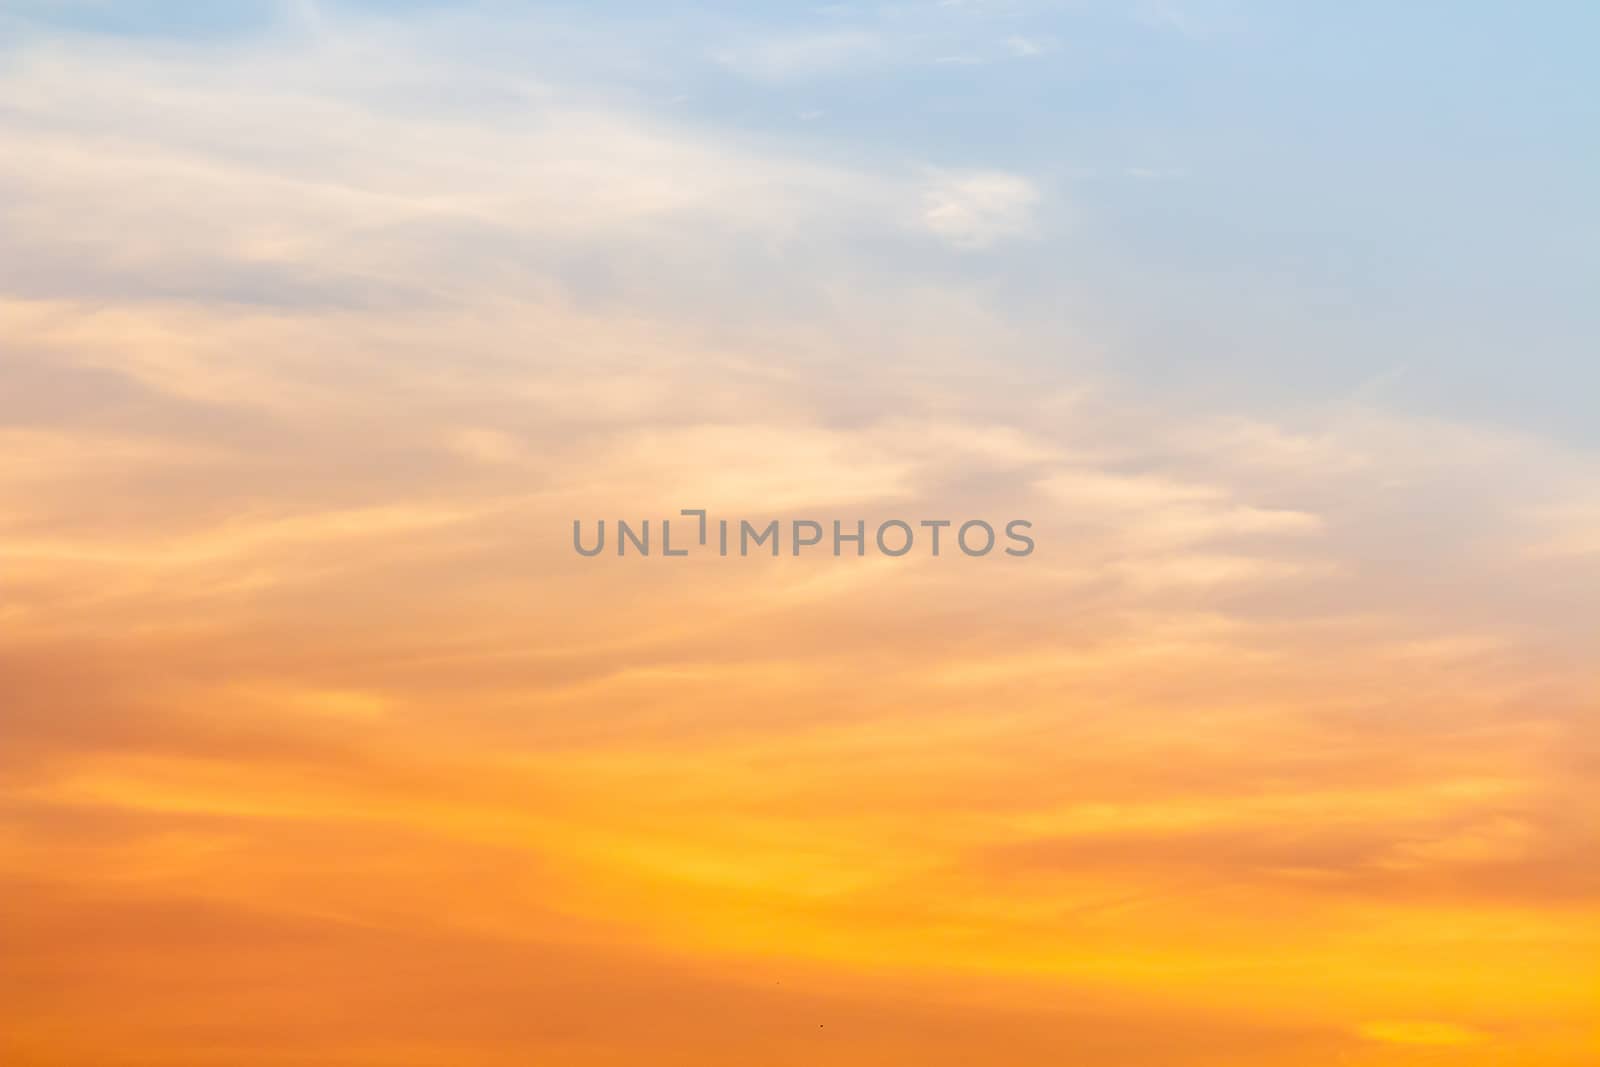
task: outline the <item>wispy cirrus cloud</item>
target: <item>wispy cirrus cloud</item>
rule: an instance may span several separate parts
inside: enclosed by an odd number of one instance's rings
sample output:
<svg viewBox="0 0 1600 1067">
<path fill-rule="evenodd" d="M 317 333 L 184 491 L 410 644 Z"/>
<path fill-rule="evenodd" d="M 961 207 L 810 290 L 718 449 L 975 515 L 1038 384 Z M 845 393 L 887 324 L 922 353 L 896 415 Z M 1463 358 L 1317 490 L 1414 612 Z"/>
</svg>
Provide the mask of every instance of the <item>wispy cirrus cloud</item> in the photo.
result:
<svg viewBox="0 0 1600 1067">
<path fill-rule="evenodd" d="M 1035 211 L 1041 199 L 1040 190 L 1025 177 L 1001 171 L 938 175 L 924 194 L 924 223 L 933 234 L 957 248 L 981 249 L 1002 241 L 1030 236 L 1034 233 Z"/>
<path fill-rule="evenodd" d="M 23 43 L 0 74 L 3 203 L 0 595 L 0 876 L 8 885 L 0 986 L 26 1019 L 0 1039 L 17 1062 L 241 1062 L 253 1056 L 378 1063 L 634 1062 L 644 1054 L 700 1065 L 777 1055 L 849 1063 L 1060 1063 L 1063 1055 L 1193 1067 L 1197 1048 L 1250 1067 L 1337 1061 L 1429 1044 L 1518 1061 L 1576 1044 L 1595 948 L 1595 881 L 1570 861 L 1590 848 L 1595 762 L 1591 636 L 1594 455 L 1538 437 L 1331 398 L 1254 414 L 1168 392 L 999 299 L 1006 268 L 1059 254 L 1055 188 L 1004 162 L 939 171 L 679 117 L 579 80 L 473 60 L 481 25 L 323 15 L 312 33 L 150 47 L 84 36 Z M 1040 548 L 1030 559 L 576 559 L 571 519 L 662 518 L 683 506 L 739 517 L 1031 518 Z M 775 85 L 866 60 L 872 49 L 836 41 L 814 54 L 765 54 Z"/>
<path fill-rule="evenodd" d="M 737 73 L 761 81 L 786 82 L 839 72 L 870 61 L 885 54 L 885 42 L 876 33 L 863 29 L 818 30 L 751 39 L 721 47 L 712 53 L 716 62 Z"/>
</svg>

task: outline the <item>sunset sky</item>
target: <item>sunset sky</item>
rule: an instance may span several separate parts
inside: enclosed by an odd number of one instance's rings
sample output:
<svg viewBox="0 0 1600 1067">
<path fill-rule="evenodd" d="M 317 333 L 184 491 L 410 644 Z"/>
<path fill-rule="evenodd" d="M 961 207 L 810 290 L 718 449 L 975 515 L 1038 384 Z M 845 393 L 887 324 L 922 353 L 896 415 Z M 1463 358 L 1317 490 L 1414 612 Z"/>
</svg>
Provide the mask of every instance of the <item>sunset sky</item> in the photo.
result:
<svg viewBox="0 0 1600 1067">
<path fill-rule="evenodd" d="M 891 0 L 876 4 L 0 1 L 0 1063 L 8 1067 L 1594 1067 L 1600 1060 L 1600 351 L 1600 5 L 1209 0 Z M 571 523 L 659 520 L 687 507 L 734 519 L 1032 521 L 1032 556 L 580 557 Z"/>
</svg>

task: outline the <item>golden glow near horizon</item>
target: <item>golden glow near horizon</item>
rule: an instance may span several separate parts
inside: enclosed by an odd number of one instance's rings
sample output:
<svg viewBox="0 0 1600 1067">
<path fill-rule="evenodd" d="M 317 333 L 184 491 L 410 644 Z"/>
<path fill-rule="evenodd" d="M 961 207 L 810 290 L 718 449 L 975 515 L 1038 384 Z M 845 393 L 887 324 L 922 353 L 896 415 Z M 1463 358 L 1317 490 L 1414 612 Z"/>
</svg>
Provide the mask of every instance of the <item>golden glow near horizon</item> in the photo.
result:
<svg viewBox="0 0 1600 1067">
<path fill-rule="evenodd" d="M 1040 194 L 999 177 L 859 173 L 536 91 L 538 120 L 391 111 L 371 103 L 357 41 L 332 36 L 317 50 L 128 52 L 82 41 L 42 45 L 0 69 L 0 167 L 11 268 L 0 308 L 0 1064 L 43 1065 L 1006 1065 L 1010 1067 L 1590 1067 L 1600 1061 L 1600 754 L 1593 647 L 1600 578 L 1600 459 L 1547 438 L 1348 399 L 1282 415 L 1204 410 L 1113 371 L 1053 324 L 1017 322 L 963 281 L 848 271 L 793 228 L 879 218 L 959 255 L 1021 236 Z M 572 519 L 673 517 L 683 507 L 739 518 L 1032 520 L 1031 557 L 580 558 L 570 545 Z M 586 242 L 705 282 L 679 306 L 642 295 L 629 269 L 585 299 L 542 275 Z M 770 243 L 845 279 L 789 304 L 726 266 Z"/>
</svg>

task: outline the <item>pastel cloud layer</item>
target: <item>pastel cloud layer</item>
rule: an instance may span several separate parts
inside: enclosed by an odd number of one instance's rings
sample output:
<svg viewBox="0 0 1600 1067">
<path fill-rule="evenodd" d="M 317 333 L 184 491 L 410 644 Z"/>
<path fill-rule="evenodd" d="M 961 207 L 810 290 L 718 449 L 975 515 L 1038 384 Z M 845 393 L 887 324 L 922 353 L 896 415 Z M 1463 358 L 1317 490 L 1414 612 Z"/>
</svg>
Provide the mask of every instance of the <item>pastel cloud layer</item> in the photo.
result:
<svg viewBox="0 0 1600 1067">
<path fill-rule="evenodd" d="M 1298 393 L 1292 403 L 1172 390 L 1098 330 L 1020 291 L 1070 264 L 1085 208 L 1061 166 L 851 151 L 811 134 L 676 111 L 639 26 L 588 76 L 554 54 L 608 28 L 526 12 L 378 15 L 302 5 L 222 37 L 73 30 L 26 10 L 0 67 L 0 1052 L 6 1064 L 713 1064 L 1584 1065 L 1593 1061 L 1599 879 L 1593 606 L 1600 597 L 1600 457 L 1573 435 L 1395 403 L 1382 388 Z M 660 518 L 687 506 L 735 517 L 1031 518 L 1040 547 L 1030 559 L 577 559 L 571 519 Z M 910 80 L 967 46 L 980 65 L 1054 62 L 1068 38 L 1007 5 L 955 4 L 915 34 L 898 8 L 851 27 L 742 26 L 698 50 L 707 68 L 778 92 L 885 67 Z M 1143 6 L 1126 17 L 1145 32 L 1203 38 L 1229 20 Z"/>
</svg>

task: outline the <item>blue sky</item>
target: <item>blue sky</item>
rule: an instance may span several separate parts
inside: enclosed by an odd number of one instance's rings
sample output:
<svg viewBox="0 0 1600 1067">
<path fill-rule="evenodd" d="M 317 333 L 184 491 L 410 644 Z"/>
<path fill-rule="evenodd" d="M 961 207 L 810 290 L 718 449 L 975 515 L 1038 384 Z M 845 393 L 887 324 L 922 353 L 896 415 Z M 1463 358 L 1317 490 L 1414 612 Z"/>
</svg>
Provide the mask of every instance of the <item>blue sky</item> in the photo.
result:
<svg viewBox="0 0 1600 1067">
<path fill-rule="evenodd" d="M 1035 197 L 1004 240 L 981 239 L 943 257 L 867 231 L 834 235 L 853 265 L 975 287 L 990 305 L 1021 322 L 1068 326 L 1121 375 L 1222 407 L 1291 406 L 1362 397 L 1424 413 L 1514 425 L 1587 445 L 1596 442 L 1593 397 L 1600 393 L 1597 213 L 1600 87 L 1588 62 L 1600 21 L 1593 5 L 1149 3 L 942 2 L 871 5 L 635 4 L 11 3 L 1 25 L 13 56 L 63 40 L 107 38 L 127 55 L 173 48 L 227 50 L 333 32 L 346 41 L 419 26 L 433 54 L 473 77 L 391 68 L 370 103 L 420 113 L 514 113 L 522 101 L 504 88 L 530 78 L 565 98 L 651 116 L 725 142 L 840 167 L 894 174 L 930 170 L 1016 175 Z M 612 251 L 572 247 L 550 269 L 583 296 L 606 299 Z M 742 250 L 739 270 L 793 291 L 790 269 L 805 256 Z M 1046 329 L 1032 358 L 1055 359 Z"/>
</svg>

